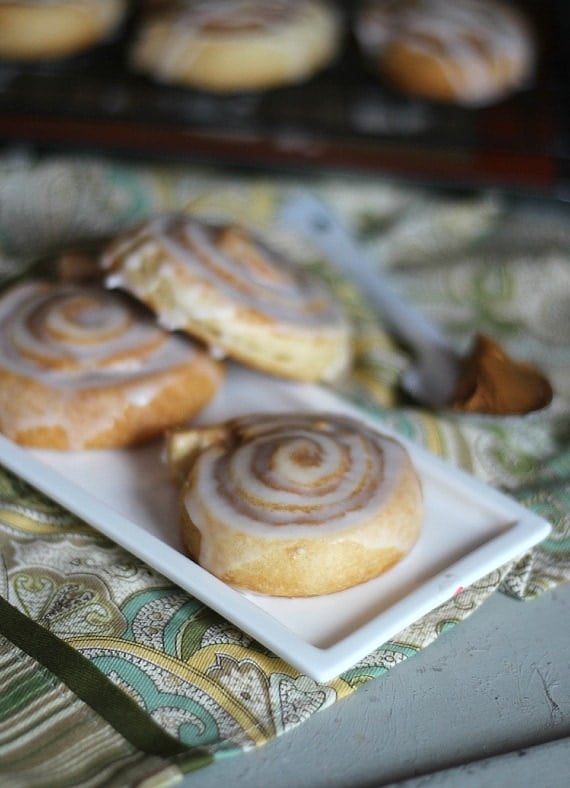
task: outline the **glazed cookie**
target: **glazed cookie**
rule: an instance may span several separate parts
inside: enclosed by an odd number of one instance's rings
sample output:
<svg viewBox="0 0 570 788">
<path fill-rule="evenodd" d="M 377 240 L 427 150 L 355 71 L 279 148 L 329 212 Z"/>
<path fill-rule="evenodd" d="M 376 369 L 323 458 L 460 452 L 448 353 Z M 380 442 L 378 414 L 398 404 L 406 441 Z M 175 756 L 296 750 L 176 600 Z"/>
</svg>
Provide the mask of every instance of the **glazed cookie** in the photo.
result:
<svg viewBox="0 0 570 788">
<path fill-rule="evenodd" d="M 190 557 L 207 570 L 229 584 L 263 594 L 294 597 L 327 594 L 351 587 L 376 577 L 407 555 L 420 535 L 423 518 L 422 486 L 404 445 L 351 418 L 329 413 L 299 413 L 295 414 L 263 414 L 235 419 L 224 424 L 169 435 L 168 454 L 172 467 L 186 471 L 180 499 L 182 541 Z"/>
<path fill-rule="evenodd" d="M 527 83 L 534 69 L 535 45 L 527 20 L 515 9 L 497 0 L 456 0 L 450 3 L 445 0 L 365 0 L 356 16 L 355 33 L 362 50 L 371 65 L 388 84 L 411 95 L 437 101 L 476 106 L 499 100 Z"/>
<path fill-rule="evenodd" d="M 77 54 L 104 41 L 117 30 L 125 17 L 128 7 L 127 0 L 0 0 L 0 58 L 24 61 L 62 58 Z"/>
<path fill-rule="evenodd" d="M 101 262 L 107 286 L 124 288 L 152 309 L 164 327 L 171 330 L 183 330 L 208 344 L 214 355 L 228 356 L 262 371 L 299 380 L 332 380 L 346 370 L 350 360 L 350 329 L 342 311 L 324 286 L 283 254 L 271 248 L 246 229 L 233 225 L 209 222 L 182 214 L 170 214 L 151 218 L 115 239 L 102 255 Z"/>
<path fill-rule="evenodd" d="M 121 294 L 108 292 L 103 287 L 64 285 L 35 280 L 14 287 L 0 297 L 0 431 L 14 441 L 24 445 L 63 450 L 125 446 L 151 438 L 195 415 L 214 395 L 222 381 L 222 369 L 205 351 L 184 337 L 173 336 L 159 328 L 140 306 Z"/>
<path fill-rule="evenodd" d="M 307 79 L 332 61 L 339 48 L 340 26 L 337 13 L 326 0 L 276 0 L 270 3 L 259 0 L 173 0 L 144 15 L 131 49 L 130 61 L 133 69 L 151 76 L 158 80 L 221 93 L 257 90 L 298 82 Z"/>
</svg>

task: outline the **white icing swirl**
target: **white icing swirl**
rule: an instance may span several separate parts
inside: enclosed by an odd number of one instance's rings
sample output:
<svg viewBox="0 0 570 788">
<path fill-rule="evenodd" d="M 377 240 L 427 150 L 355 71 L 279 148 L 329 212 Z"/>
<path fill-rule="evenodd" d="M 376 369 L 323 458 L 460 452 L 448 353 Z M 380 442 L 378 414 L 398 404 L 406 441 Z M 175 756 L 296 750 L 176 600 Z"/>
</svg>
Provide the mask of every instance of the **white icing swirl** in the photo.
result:
<svg viewBox="0 0 570 788">
<path fill-rule="evenodd" d="M 202 535 L 200 563 L 214 562 L 205 520 L 224 523 L 229 529 L 251 534 L 286 539 L 293 536 L 309 538 L 341 532 L 378 514 L 392 494 L 408 456 L 400 444 L 349 418 L 328 414 L 305 414 L 270 414 L 234 420 L 226 444 L 212 446 L 199 455 L 191 472 L 184 504 L 191 519 Z"/>
<path fill-rule="evenodd" d="M 271 4 L 263 0 L 183 0 L 175 5 L 171 13 L 175 16 L 177 24 L 212 34 L 219 34 L 265 30 L 269 31 L 275 26 L 290 22 L 309 4 L 306 0 L 272 0 Z"/>
<path fill-rule="evenodd" d="M 189 340 L 167 334 L 125 297 L 94 286 L 63 285 L 37 281 L 30 281 L 12 288 L 0 300 L 0 366 L 17 374 L 41 381 L 53 387 L 77 389 L 113 385 L 191 361 L 198 352 Z"/>
<path fill-rule="evenodd" d="M 148 259 L 154 258 L 160 261 L 160 275 L 174 283 L 177 266 L 186 267 L 192 283 L 186 292 L 186 300 L 194 294 L 193 316 L 207 319 L 209 315 L 226 319 L 234 309 L 254 310 L 264 318 L 287 325 L 334 328 L 345 326 L 345 319 L 340 309 L 320 282 L 295 265 L 282 254 L 240 228 L 219 224 L 209 223 L 183 214 L 171 214 L 152 218 L 119 238 L 102 257 L 102 267 L 108 271 L 107 284 L 112 287 L 125 286 L 128 290 L 134 282 L 134 292 L 145 300 L 144 286 L 136 270 L 143 269 Z M 168 317 L 169 328 L 184 327 L 184 317 L 172 309 Z M 153 291 L 156 287 L 156 280 L 152 279 L 147 286 Z M 209 296 L 213 291 L 215 298 Z"/>
<path fill-rule="evenodd" d="M 433 59 L 439 63 L 458 98 L 475 102 L 487 96 L 491 85 L 495 83 L 494 70 L 498 61 L 505 58 L 515 64 L 516 79 L 522 81 L 527 75 L 532 65 L 532 47 L 528 28 L 523 18 L 514 9 L 493 0 L 458 0 L 452 3 L 444 0 L 371 0 L 363 9 L 357 18 L 356 33 L 365 53 L 374 61 L 391 42 L 398 41 L 410 49 Z"/>
<path fill-rule="evenodd" d="M 257 89 L 304 78 L 329 61 L 335 52 L 340 34 L 340 17 L 334 4 L 317 0 L 202 0 L 180 0 L 164 7 L 160 6 L 143 18 L 131 54 L 134 67 L 150 73 L 159 80 L 188 82 L 202 88 L 226 91 Z"/>
</svg>

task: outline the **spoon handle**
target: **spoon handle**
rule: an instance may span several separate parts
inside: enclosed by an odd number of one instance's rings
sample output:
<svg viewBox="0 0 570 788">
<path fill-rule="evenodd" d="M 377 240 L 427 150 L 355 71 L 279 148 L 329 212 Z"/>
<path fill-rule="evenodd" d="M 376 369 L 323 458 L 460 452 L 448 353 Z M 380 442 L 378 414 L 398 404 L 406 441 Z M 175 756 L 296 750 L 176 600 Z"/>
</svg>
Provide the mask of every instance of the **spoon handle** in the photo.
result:
<svg viewBox="0 0 570 788">
<path fill-rule="evenodd" d="M 439 329 L 403 298 L 389 281 L 378 272 L 328 206 L 312 195 L 301 193 L 288 198 L 282 205 L 279 218 L 283 225 L 312 241 L 341 274 L 360 288 L 393 336 L 409 349 L 414 357 L 414 361 L 404 372 L 400 381 L 403 388 L 417 400 L 434 407 L 445 406 L 451 400 L 459 375 L 459 366 L 457 357 L 449 342 Z"/>
<path fill-rule="evenodd" d="M 359 287 L 377 311 L 392 333 L 413 352 L 418 353 L 424 348 L 434 344 L 448 346 L 447 340 L 435 325 L 401 297 L 396 288 L 376 269 L 328 206 L 311 194 L 296 194 L 286 200 L 280 212 L 281 222 L 290 229 L 303 235 L 320 249 L 340 273 Z"/>
</svg>

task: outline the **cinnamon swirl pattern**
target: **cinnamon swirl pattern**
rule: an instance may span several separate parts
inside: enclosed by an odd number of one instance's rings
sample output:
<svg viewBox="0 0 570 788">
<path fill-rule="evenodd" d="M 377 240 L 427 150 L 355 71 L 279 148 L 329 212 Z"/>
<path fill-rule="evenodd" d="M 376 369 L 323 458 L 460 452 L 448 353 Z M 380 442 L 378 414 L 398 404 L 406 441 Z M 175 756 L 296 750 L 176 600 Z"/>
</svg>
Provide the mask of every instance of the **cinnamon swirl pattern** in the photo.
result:
<svg viewBox="0 0 570 788">
<path fill-rule="evenodd" d="M 460 0 L 450 3 L 445 0 L 366 0 L 356 16 L 355 33 L 363 52 L 381 76 L 393 86 L 410 94 L 438 101 L 477 106 L 493 102 L 528 83 L 534 69 L 535 45 L 529 24 L 519 11 L 496 0 Z"/>
<path fill-rule="evenodd" d="M 105 40 L 117 31 L 126 16 L 129 5 L 127 0 L 0 0 L 0 58 L 28 61 L 61 58 L 75 55 Z"/>
<path fill-rule="evenodd" d="M 144 16 L 132 46 L 130 61 L 133 69 L 151 76 L 158 81 L 180 84 L 210 91 L 226 93 L 264 89 L 307 79 L 330 62 L 339 49 L 340 27 L 338 15 L 331 4 L 325 0 L 225 0 L 175 0 L 169 3 L 149 4 L 154 11 Z"/>
<path fill-rule="evenodd" d="M 177 434 L 170 435 L 168 452 L 171 463 L 190 465 L 181 493 L 181 534 L 186 551 L 198 564 L 229 584 L 259 593 L 282 596 L 308 596 L 339 591 L 374 578 L 404 557 L 411 549 L 420 535 L 423 513 L 421 484 L 405 448 L 398 442 L 353 419 L 329 413 L 302 413 L 298 414 L 265 414 L 235 419 L 223 425 L 185 432 L 186 458 L 177 451 Z M 213 439 L 210 445 L 204 446 L 203 431 Z"/>
<path fill-rule="evenodd" d="M 37 447 L 70 450 L 130 445 L 150 438 L 188 419 L 209 401 L 219 386 L 222 376 L 221 367 L 189 339 L 167 334 L 125 296 L 94 286 L 73 286 L 34 280 L 13 287 L 0 298 L 0 431 L 18 443 Z"/>
<path fill-rule="evenodd" d="M 103 254 L 101 260 L 107 286 L 124 288 L 151 308 L 164 328 L 183 330 L 207 343 L 215 355 L 228 356 L 263 371 L 299 380 L 330 380 L 341 374 L 350 364 L 351 340 L 349 324 L 328 290 L 293 262 L 242 228 L 232 225 L 210 223 L 182 214 L 170 214 L 152 218 L 115 239 Z"/>
</svg>

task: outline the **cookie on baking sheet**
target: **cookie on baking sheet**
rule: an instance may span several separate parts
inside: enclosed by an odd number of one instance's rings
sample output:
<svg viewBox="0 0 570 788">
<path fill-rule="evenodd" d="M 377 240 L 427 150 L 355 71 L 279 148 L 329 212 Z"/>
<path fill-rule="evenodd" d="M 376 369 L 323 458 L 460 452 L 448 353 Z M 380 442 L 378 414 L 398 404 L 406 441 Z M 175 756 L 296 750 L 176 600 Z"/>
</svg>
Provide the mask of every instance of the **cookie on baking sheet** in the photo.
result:
<svg viewBox="0 0 570 788">
<path fill-rule="evenodd" d="M 100 262 L 107 286 L 123 288 L 151 308 L 164 328 L 184 331 L 208 344 L 214 355 L 228 356 L 262 371 L 294 379 L 310 381 L 331 380 L 347 370 L 351 356 L 351 334 L 348 320 L 328 289 L 293 261 L 241 226 L 212 222 L 184 214 L 177 213 L 153 217 L 119 235 L 102 254 Z"/>
<path fill-rule="evenodd" d="M 536 55 L 535 39 L 528 20 L 516 8 L 498 0 L 364 0 L 355 17 L 355 35 L 366 58 L 377 74 L 389 85 L 416 97 L 468 106 L 484 105 L 501 99 L 528 83 L 534 71 Z"/>
<path fill-rule="evenodd" d="M 188 338 L 176 336 L 162 330 L 140 305 L 125 296 L 97 286 L 78 286 L 32 280 L 12 287 L 0 297 L 0 431 L 19 444 L 51 449 L 74 450 L 131 445 L 161 434 L 165 429 L 185 422 L 206 405 L 216 392 L 222 380 L 222 369 L 206 352 Z"/>
<path fill-rule="evenodd" d="M 0 59 L 24 61 L 56 59 L 78 54 L 106 40 L 117 31 L 126 16 L 128 9 L 128 0 L 0 0 Z"/>
<path fill-rule="evenodd" d="M 181 535 L 188 556 L 223 581 L 248 590 L 269 595 L 299 597 L 337 592 L 377 577 L 409 553 L 419 537 L 423 522 L 423 499 L 421 482 L 404 445 L 355 419 L 334 413 L 261 414 L 237 418 L 224 424 L 171 433 L 168 438 L 167 455 L 175 476 L 180 468 L 185 467 L 180 497 Z"/>
<path fill-rule="evenodd" d="M 326 0 L 276 0 L 269 2 L 262 0 L 172 0 L 154 7 L 143 16 L 131 47 L 130 62 L 133 70 L 149 75 L 159 81 L 223 93 L 261 90 L 302 81 L 309 78 L 331 62 L 339 50 L 341 27 L 337 10 Z"/>
</svg>

